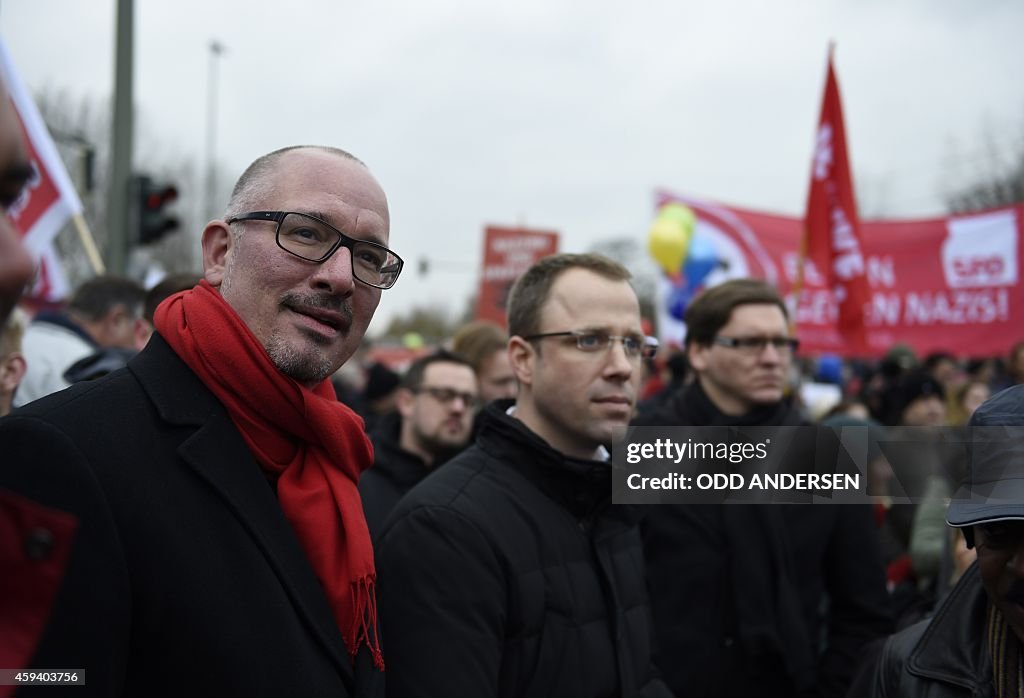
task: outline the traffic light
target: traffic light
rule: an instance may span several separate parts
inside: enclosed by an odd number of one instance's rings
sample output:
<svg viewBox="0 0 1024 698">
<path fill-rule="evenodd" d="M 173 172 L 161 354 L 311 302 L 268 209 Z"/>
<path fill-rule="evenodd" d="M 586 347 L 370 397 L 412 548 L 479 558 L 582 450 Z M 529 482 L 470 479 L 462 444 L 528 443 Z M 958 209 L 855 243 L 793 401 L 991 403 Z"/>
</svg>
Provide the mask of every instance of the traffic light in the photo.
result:
<svg viewBox="0 0 1024 698">
<path fill-rule="evenodd" d="M 146 175 L 135 175 L 134 182 L 138 212 L 138 240 L 140 244 L 148 244 L 156 241 L 180 226 L 178 218 L 167 211 L 167 206 L 177 198 L 178 190 L 174 185 L 167 182 L 158 182 Z"/>
</svg>

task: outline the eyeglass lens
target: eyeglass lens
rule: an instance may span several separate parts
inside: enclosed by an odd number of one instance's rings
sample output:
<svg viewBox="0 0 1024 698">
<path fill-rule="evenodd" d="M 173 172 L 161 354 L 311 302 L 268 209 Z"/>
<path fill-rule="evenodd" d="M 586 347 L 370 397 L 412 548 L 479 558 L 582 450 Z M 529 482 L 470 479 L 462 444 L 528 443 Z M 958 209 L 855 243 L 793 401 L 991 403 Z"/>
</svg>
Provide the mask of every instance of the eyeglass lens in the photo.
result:
<svg viewBox="0 0 1024 698">
<path fill-rule="evenodd" d="M 335 249 L 339 241 L 351 250 L 353 275 L 359 280 L 374 286 L 388 287 L 394 283 L 400 267 L 396 256 L 386 248 L 373 243 L 346 238 L 340 232 L 317 220 L 299 213 L 289 213 L 281 220 L 278 230 L 278 243 L 286 250 L 309 261 L 321 261 Z"/>
<path fill-rule="evenodd" d="M 742 350 L 757 353 L 763 352 L 769 344 L 778 352 L 783 353 L 788 353 L 792 351 L 796 348 L 797 342 L 794 338 L 786 337 L 746 337 L 733 339 L 733 345 Z"/>
<path fill-rule="evenodd" d="M 420 390 L 429 394 L 435 399 L 443 404 L 450 404 L 460 398 L 464 405 L 471 407 L 475 407 L 478 401 L 478 397 L 470 393 L 460 392 L 450 388 L 445 388 L 429 386 L 423 386 Z"/>
<path fill-rule="evenodd" d="M 606 348 L 614 341 L 621 341 L 626 355 L 632 358 L 643 356 L 653 356 L 655 348 L 646 344 L 645 338 L 633 336 L 616 336 L 601 332 L 586 332 L 576 335 L 577 345 L 582 351 L 598 351 Z"/>
</svg>

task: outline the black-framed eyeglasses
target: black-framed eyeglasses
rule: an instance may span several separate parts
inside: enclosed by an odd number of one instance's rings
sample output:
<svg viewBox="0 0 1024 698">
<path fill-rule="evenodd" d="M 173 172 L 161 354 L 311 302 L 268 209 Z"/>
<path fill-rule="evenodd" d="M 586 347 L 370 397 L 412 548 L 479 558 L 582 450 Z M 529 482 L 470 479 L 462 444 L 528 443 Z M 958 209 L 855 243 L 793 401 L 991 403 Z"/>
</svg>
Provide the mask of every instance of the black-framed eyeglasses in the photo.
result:
<svg viewBox="0 0 1024 698">
<path fill-rule="evenodd" d="M 364 284 L 386 290 L 394 285 L 404 265 L 403 260 L 391 250 L 378 243 L 351 238 L 323 220 L 307 214 L 283 211 L 257 211 L 240 214 L 227 219 L 228 224 L 245 221 L 277 222 L 276 239 L 277 245 L 288 253 L 305 260 L 318 263 L 325 262 L 342 247 L 350 249 L 353 277 Z"/>
<path fill-rule="evenodd" d="M 434 399 L 446 406 L 452 404 L 458 399 L 469 409 L 476 409 L 480 403 L 479 397 L 473 393 L 463 392 L 450 388 L 434 386 L 421 386 L 411 391 L 415 394 L 427 393 Z"/>
<path fill-rule="evenodd" d="M 779 353 L 784 355 L 795 353 L 799 347 L 799 340 L 792 337 L 731 337 L 718 335 L 714 337 L 713 342 L 718 345 L 737 350 L 743 353 L 753 355 L 760 355 L 769 344 Z"/>
<path fill-rule="evenodd" d="M 595 353 L 606 350 L 616 341 L 621 342 L 626 356 L 631 359 L 648 358 L 654 358 L 659 345 L 657 338 L 641 335 L 614 335 L 601 330 L 573 330 L 567 331 L 543 333 L 523 337 L 524 340 L 531 341 L 545 338 L 558 337 L 575 337 L 575 345 L 579 350 L 589 353 Z"/>
</svg>

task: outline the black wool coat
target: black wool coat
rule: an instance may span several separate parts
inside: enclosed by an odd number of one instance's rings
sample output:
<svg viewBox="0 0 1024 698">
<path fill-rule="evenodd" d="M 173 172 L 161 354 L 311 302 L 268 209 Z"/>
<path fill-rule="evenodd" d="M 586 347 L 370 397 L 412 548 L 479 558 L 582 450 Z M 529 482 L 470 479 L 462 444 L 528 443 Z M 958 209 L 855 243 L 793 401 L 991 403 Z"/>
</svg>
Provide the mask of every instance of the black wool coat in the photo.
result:
<svg viewBox="0 0 1024 698">
<path fill-rule="evenodd" d="M 263 472 L 220 403 L 157 334 L 147 347 L 123 369 L 95 382 L 80 384 L 31 404 L 0 421 L 0 486 L 75 515 L 79 523 L 66 575 L 31 667 L 85 670 L 86 686 L 70 689 L 77 696 L 213 697 L 234 696 L 346 696 L 383 694 L 383 677 L 373 669 L 365 649 L 351 661 L 323 591 Z"/>
<path fill-rule="evenodd" d="M 384 416 L 371 435 L 374 451 L 374 465 L 363 474 L 358 485 L 366 518 L 371 535 L 376 538 L 392 509 L 407 492 L 431 472 L 421 458 L 401 448 L 399 444 L 401 416 L 396 413 Z"/>
<path fill-rule="evenodd" d="M 641 545 L 634 510 L 610 505 L 610 463 L 567 459 L 505 412 L 509 402 L 497 402 L 486 409 L 477 443 L 411 490 L 396 507 L 377 541 L 377 559 L 387 652 L 389 696 L 556 696 L 560 698 L 612 696 L 669 696 L 666 687 L 653 675 L 650 652 L 652 627 L 644 581 Z"/>
</svg>

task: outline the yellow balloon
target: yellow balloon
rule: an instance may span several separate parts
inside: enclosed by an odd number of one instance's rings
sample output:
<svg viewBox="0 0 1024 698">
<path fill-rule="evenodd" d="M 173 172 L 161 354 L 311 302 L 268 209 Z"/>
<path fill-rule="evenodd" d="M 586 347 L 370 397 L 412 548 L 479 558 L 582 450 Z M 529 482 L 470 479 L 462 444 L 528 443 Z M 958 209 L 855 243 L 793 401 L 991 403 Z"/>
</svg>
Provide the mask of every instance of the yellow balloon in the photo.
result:
<svg viewBox="0 0 1024 698">
<path fill-rule="evenodd" d="M 650 230 L 648 240 L 648 249 L 651 256 L 662 268 L 668 274 L 674 274 L 679 271 L 685 256 L 688 247 L 689 237 L 683 226 L 677 221 L 659 216 L 654 222 Z"/>
<path fill-rule="evenodd" d="M 658 214 L 658 217 L 678 222 L 684 230 L 688 239 L 691 237 L 696 223 L 696 217 L 692 209 L 680 203 L 668 203 L 661 207 Z"/>
</svg>

